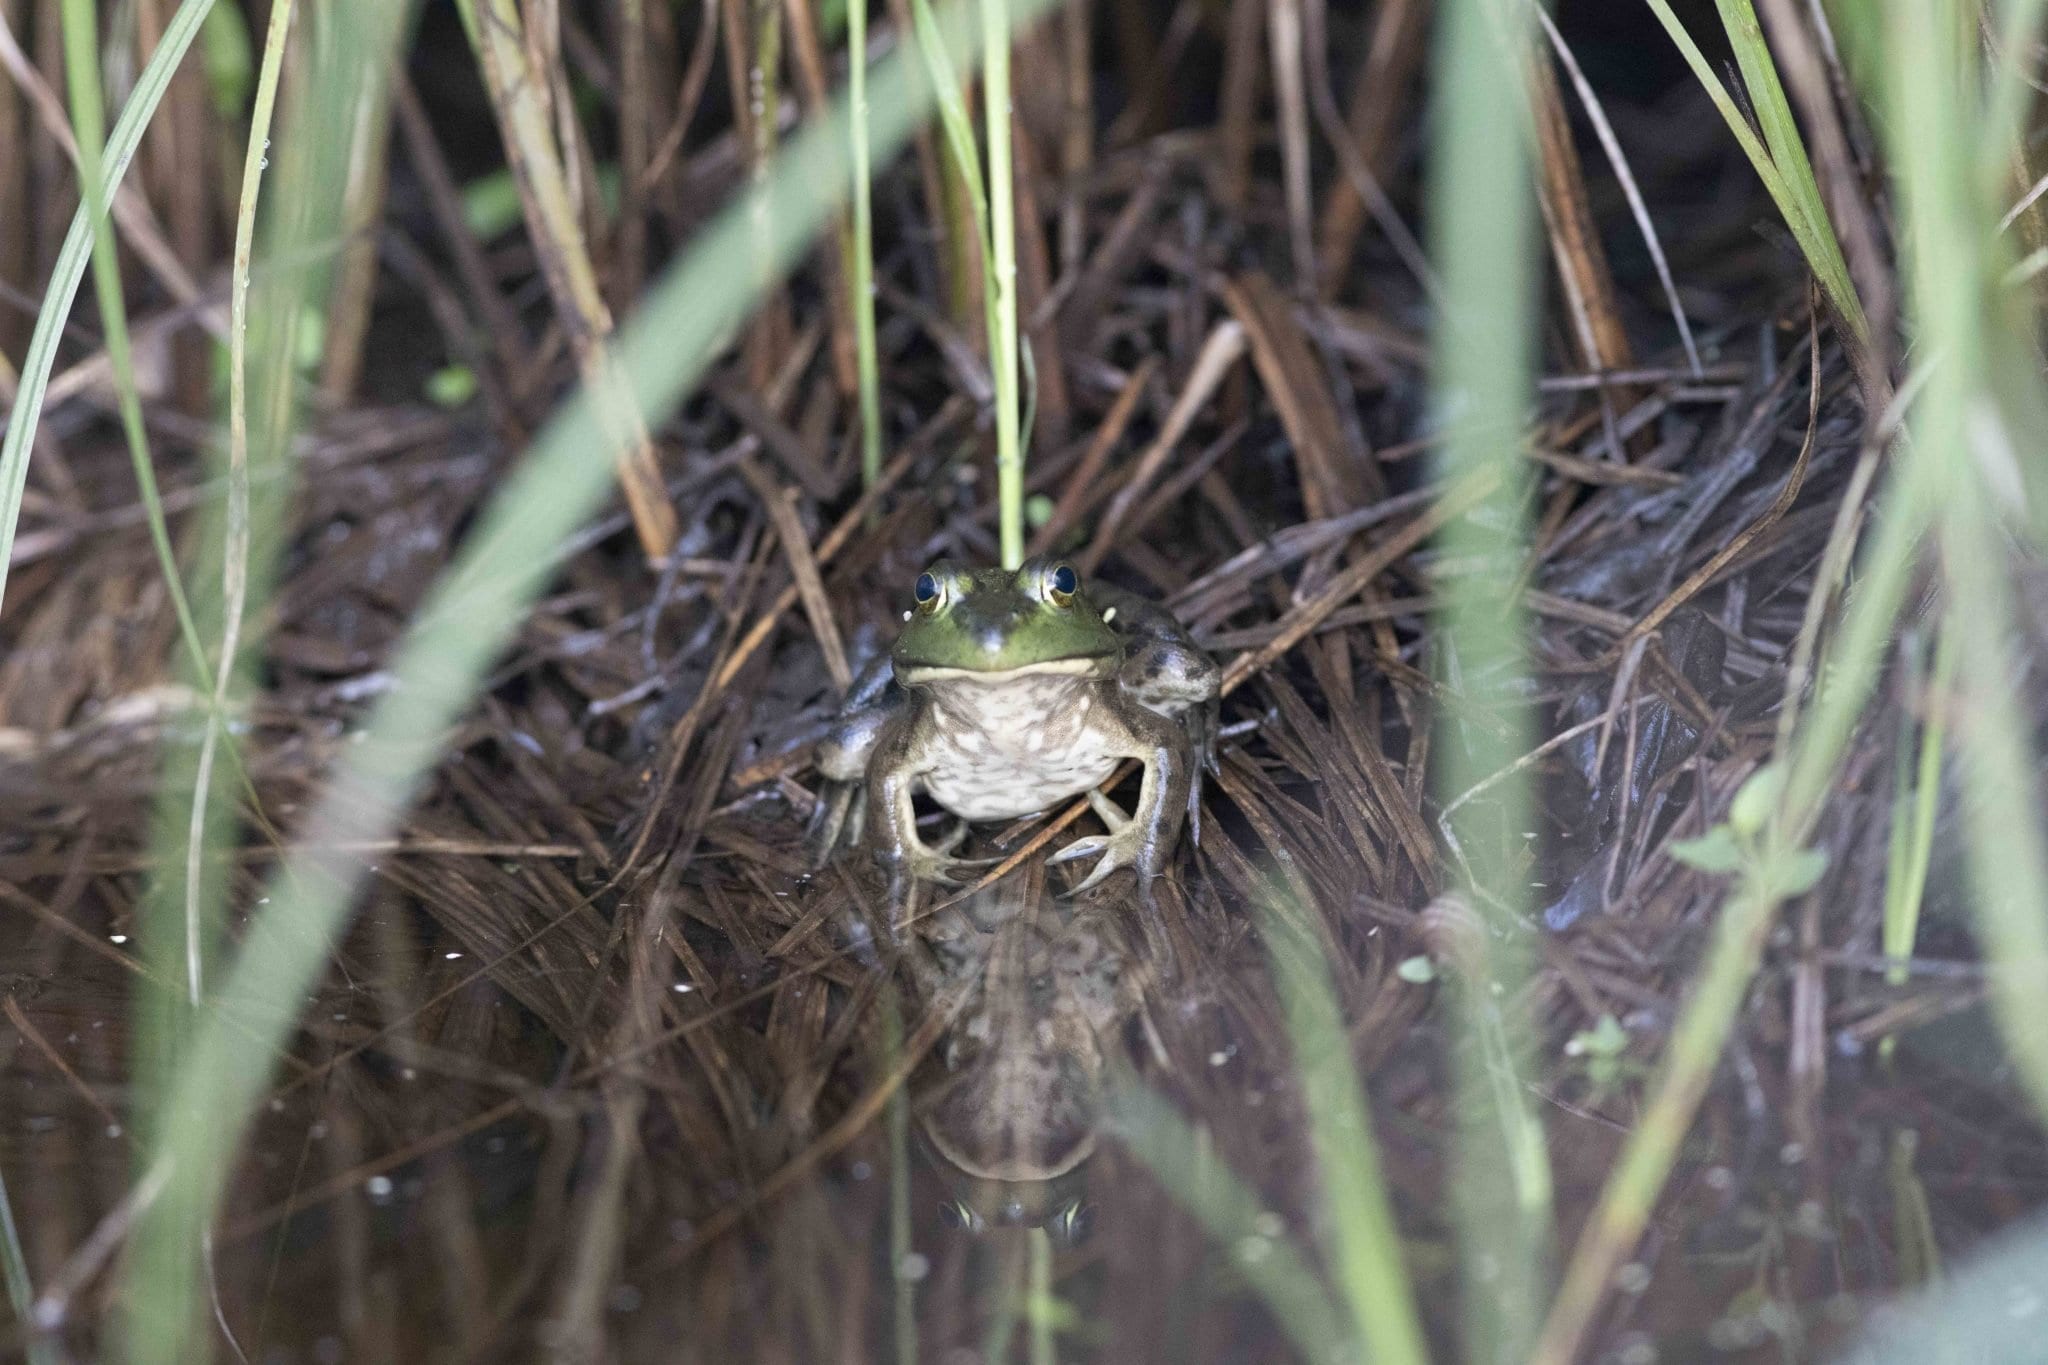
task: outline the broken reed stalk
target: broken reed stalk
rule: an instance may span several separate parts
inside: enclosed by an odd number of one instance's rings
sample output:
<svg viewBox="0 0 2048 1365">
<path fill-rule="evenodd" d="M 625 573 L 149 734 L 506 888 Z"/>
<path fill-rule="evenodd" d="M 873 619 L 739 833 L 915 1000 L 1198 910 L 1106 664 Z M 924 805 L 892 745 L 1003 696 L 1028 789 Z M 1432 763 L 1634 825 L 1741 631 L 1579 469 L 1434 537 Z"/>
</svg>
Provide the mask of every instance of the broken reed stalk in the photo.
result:
<svg viewBox="0 0 2048 1365">
<path fill-rule="evenodd" d="M 617 394 L 621 388 L 609 346 L 614 324 L 589 254 L 546 105 L 546 74 L 532 69 L 516 0 L 459 0 L 504 140 L 507 156 L 544 279 L 568 332 L 585 386 L 599 394 Z M 618 476 L 639 541 L 650 561 L 665 559 L 676 541 L 678 521 L 641 413 L 628 403 L 605 404 L 605 419 L 620 428 Z"/>
</svg>

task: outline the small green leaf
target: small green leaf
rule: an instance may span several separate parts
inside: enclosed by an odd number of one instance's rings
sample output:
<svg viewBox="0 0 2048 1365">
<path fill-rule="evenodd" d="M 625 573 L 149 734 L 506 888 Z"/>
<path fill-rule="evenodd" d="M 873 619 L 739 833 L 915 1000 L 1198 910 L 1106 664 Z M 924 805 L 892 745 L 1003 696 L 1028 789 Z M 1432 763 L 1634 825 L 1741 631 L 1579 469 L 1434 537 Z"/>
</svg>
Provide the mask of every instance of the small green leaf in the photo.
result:
<svg viewBox="0 0 2048 1365">
<path fill-rule="evenodd" d="M 1740 869 L 1745 860 L 1743 851 L 1728 824 L 1714 826 L 1705 834 L 1695 839 L 1674 841 L 1668 847 L 1671 856 L 1690 867 L 1709 873 L 1731 873 Z"/>
<path fill-rule="evenodd" d="M 1592 1029 L 1579 1032 L 1566 1043 L 1566 1055 L 1614 1057 L 1623 1053 L 1628 1045 L 1628 1033 L 1612 1013 L 1604 1013 Z"/>
<path fill-rule="evenodd" d="M 1436 979 L 1436 970 L 1432 961 L 1426 955 L 1415 955 L 1401 961 L 1396 968 L 1396 974 L 1401 980 L 1414 984 L 1428 984 Z"/>
<path fill-rule="evenodd" d="M 1786 856 L 1781 860 L 1776 869 L 1775 888 L 1782 897 L 1795 897 L 1811 890 L 1826 869 L 1827 857 L 1824 851 L 1817 849 L 1806 849 Z"/>
<path fill-rule="evenodd" d="M 443 408 L 452 409 L 462 407 L 474 397 L 478 386 L 475 374 L 469 367 L 462 365 L 451 365 L 442 368 L 428 377 L 424 387 L 425 394 L 431 402 Z"/>
<path fill-rule="evenodd" d="M 500 170 L 480 177 L 463 186 L 461 193 L 464 220 L 470 229 L 480 240 L 489 241 L 509 231 L 522 221 L 523 211 L 516 184 L 509 170 Z"/>
<path fill-rule="evenodd" d="M 1753 837 L 1763 829 L 1777 807 L 1785 779 L 1785 771 L 1781 764 L 1770 763 L 1757 770 L 1742 786 L 1730 804 L 1728 822 L 1736 832 L 1746 837 Z"/>
</svg>

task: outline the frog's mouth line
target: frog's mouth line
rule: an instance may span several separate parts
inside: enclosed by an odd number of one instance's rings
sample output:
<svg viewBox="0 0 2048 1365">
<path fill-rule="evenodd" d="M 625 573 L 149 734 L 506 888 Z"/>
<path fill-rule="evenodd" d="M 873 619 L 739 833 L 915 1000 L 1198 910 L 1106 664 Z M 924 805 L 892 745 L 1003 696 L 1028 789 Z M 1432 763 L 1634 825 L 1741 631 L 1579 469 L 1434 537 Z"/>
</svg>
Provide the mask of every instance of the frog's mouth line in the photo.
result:
<svg viewBox="0 0 2048 1365">
<path fill-rule="evenodd" d="M 1035 676 L 1108 677 L 1115 671 L 1119 657 L 1112 652 L 1022 665 L 1002 670 L 984 670 L 903 662 L 895 665 L 895 676 L 900 684 L 911 686 L 942 682 L 962 681 L 993 685 Z"/>
</svg>

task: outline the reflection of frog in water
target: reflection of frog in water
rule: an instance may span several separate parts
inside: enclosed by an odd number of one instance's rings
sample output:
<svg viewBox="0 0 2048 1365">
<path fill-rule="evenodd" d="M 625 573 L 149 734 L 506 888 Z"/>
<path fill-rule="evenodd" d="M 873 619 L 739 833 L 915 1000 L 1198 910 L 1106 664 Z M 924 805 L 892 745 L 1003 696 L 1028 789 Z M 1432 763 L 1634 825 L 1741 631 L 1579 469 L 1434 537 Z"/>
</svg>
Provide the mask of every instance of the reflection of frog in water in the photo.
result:
<svg viewBox="0 0 2048 1365">
<path fill-rule="evenodd" d="M 956 1196 L 946 1207 L 950 1222 L 976 1231 L 992 1226 L 1040 1227 L 1070 1243 L 1085 1235 L 1090 1214 L 1082 1195 L 1082 1168 L 1096 1147 L 1107 1056 L 1117 1046 L 1121 1026 L 1138 1011 L 1143 996 L 1137 973 L 1112 935 L 1115 907 L 1086 908 L 1062 923 L 1049 903 L 1033 908 L 1013 889 L 1025 878 L 1014 878 L 985 892 L 929 935 L 930 964 L 939 985 L 971 981 L 985 959 L 986 965 L 942 1051 L 948 1074 L 919 1101 L 923 1134 Z M 990 932 L 976 927 L 973 915 L 985 921 L 1008 911 Z"/>
<path fill-rule="evenodd" d="M 1111 832 L 1070 842 L 1051 861 L 1101 855 L 1080 890 L 1122 867 L 1133 867 L 1145 885 L 1166 867 L 1184 815 L 1199 800 L 1197 765 L 1214 763 L 1212 736 L 1221 673 L 1166 609 L 1108 585 L 1083 582 L 1067 564 L 1038 558 L 1015 570 L 963 570 L 941 561 L 916 580 L 913 609 L 891 652 L 858 678 L 835 725 L 817 748 L 817 766 L 827 785 L 812 832 L 812 852 L 821 862 L 848 829 L 857 834 L 871 811 L 881 856 L 897 879 L 957 884 L 971 866 L 919 837 L 911 798 L 918 790 L 965 821 L 1008 820 L 1040 812 L 1061 800 L 1087 792 Z M 1142 762 L 1144 773 L 1135 813 L 1128 816 L 1095 790 L 1125 758 Z"/>
</svg>

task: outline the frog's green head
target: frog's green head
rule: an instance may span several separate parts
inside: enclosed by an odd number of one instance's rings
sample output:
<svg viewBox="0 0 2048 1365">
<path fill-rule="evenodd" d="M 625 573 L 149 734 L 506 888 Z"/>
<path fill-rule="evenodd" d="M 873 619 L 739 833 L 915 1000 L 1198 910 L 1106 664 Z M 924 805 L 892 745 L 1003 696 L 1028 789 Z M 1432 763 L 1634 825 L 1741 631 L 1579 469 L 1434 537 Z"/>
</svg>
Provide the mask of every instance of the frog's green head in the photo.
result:
<svg viewBox="0 0 2048 1365">
<path fill-rule="evenodd" d="M 1083 591 L 1078 574 L 1069 564 L 1049 558 L 1034 558 L 1016 570 L 959 568 L 945 561 L 934 564 L 914 583 L 913 606 L 891 655 L 897 681 L 909 686 L 957 679 L 990 680 L 1030 673 L 1112 677 L 1122 660 L 1121 641 Z"/>
</svg>

